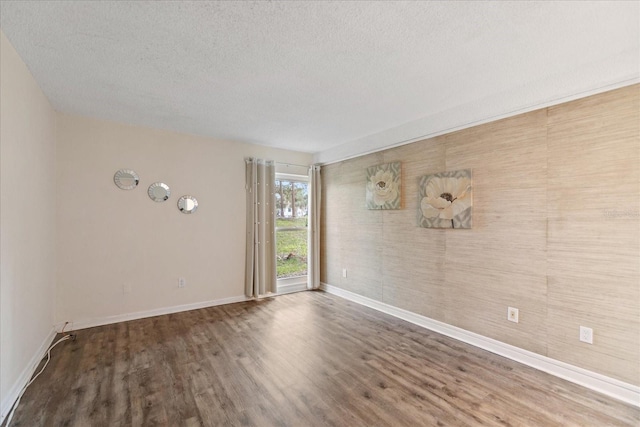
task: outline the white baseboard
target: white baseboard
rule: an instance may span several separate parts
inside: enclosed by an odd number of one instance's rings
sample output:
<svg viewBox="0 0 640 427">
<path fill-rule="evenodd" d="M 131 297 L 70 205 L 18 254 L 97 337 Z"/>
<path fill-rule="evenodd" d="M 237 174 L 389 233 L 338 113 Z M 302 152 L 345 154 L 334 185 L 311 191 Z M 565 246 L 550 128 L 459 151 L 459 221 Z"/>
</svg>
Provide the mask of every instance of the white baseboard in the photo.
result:
<svg viewBox="0 0 640 427">
<path fill-rule="evenodd" d="M 247 301 L 251 299 L 243 295 L 215 300 L 174 306 L 144 311 L 97 318 L 75 320 L 69 323 L 72 327 L 67 326 L 66 331 L 83 329 L 111 324 L 121 322 L 163 315 L 210 307 Z M 56 328 L 60 328 L 65 322 L 56 324 Z"/>
<path fill-rule="evenodd" d="M 640 387 L 594 372 L 504 343 L 427 317 L 383 303 L 325 283 L 321 283 L 321 289 L 327 292 L 396 317 L 414 324 L 483 349 L 580 385 L 640 408 Z"/>
<path fill-rule="evenodd" d="M 25 367 L 16 381 L 7 394 L 3 398 L 0 404 L 0 424 L 2 424 L 25 385 L 29 382 L 39 364 L 56 335 L 56 331 L 54 327 L 45 338 Z"/>
</svg>

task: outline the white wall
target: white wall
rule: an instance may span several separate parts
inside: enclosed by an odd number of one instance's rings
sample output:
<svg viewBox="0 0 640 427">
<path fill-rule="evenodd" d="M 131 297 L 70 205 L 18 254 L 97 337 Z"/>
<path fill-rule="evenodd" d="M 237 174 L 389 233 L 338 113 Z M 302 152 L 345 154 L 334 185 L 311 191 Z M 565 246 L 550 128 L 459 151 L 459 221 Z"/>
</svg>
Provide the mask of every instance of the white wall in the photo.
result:
<svg viewBox="0 0 640 427">
<path fill-rule="evenodd" d="M 30 73 L 4 34 L 0 32 L 0 254 L 1 258 L 0 370 L 0 399 L 4 416 L 23 380 L 31 373 L 33 357 L 38 357 L 42 344 L 47 345 L 52 333 L 55 286 L 55 209 L 56 199 L 55 176 L 55 113 Z"/>
<path fill-rule="evenodd" d="M 290 164 L 310 164 L 311 155 L 265 147 L 141 128 L 84 118 L 57 114 L 4 34 L 0 32 L 1 98 L 0 118 L 1 224 L 0 399 L 4 416 L 52 338 L 54 323 L 70 320 L 78 325 L 112 320 L 124 315 L 244 296 L 245 221 L 244 158 L 250 156 L 263 157 Z M 113 175 L 118 168 L 134 168 L 141 177 L 140 187 L 131 191 L 120 190 L 113 184 Z M 166 203 L 154 203 L 146 194 L 148 186 L 157 180 L 171 185 L 172 196 Z M 177 198 L 184 193 L 196 196 L 201 204 L 194 215 L 181 215 L 176 206 Z M 177 279 L 181 276 L 187 279 L 186 289 L 177 289 Z M 132 290 L 124 294 L 124 285 Z"/>
<path fill-rule="evenodd" d="M 294 164 L 310 164 L 311 155 L 258 146 L 130 126 L 74 116 L 59 115 L 57 140 L 58 190 L 57 228 L 58 232 L 57 322 L 73 321 L 75 327 L 100 323 L 106 319 L 115 320 L 129 314 L 244 296 L 245 233 L 245 156 L 256 156 Z M 129 168 L 138 172 L 141 182 L 136 190 L 124 191 L 114 186 L 113 175 L 119 168 Z M 155 203 L 147 195 L 148 185 L 160 180 L 170 186 L 171 196 L 165 203 Z M 186 194 L 194 195 L 199 201 L 198 211 L 190 216 L 180 213 L 176 206 L 178 198 Z M 186 277 L 187 288 L 178 289 L 178 277 Z M 131 292 L 125 293 L 124 288 L 130 286 Z"/>
</svg>

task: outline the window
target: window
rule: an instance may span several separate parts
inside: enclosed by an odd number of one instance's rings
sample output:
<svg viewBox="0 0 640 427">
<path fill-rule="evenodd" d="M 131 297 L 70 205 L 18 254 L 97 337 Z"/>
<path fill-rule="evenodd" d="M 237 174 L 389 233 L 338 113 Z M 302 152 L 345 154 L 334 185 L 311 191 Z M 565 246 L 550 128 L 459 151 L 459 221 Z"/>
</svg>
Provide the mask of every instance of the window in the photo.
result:
<svg viewBox="0 0 640 427">
<path fill-rule="evenodd" d="M 308 187 L 307 176 L 276 174 L 275 188 L 276 208 L 276 246 L 277 268 L 277 279 L 283 279 L 307 276 L 307 244 L 308 198 Z"/>
</svg>

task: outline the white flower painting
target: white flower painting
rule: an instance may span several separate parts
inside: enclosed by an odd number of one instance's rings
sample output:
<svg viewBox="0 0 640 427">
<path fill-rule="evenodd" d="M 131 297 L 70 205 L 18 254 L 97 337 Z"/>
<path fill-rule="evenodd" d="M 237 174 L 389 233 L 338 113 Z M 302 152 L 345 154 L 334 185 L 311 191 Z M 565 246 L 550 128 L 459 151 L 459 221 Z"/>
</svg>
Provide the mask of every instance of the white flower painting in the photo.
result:
<svg viewBox="0 0 640 427">
<path fill-rule="evenodd" d="M 366 205 L 368 209 L 401 209 L 401 162 L 395 162 L 375 166 L 367 168 Z"/>
<path fill-rule="evenodd" d="M 468 229 L 472 227 L 472 174 L 471 169 L 438 173 L 421 177 L 419 185 L 418 225 L 427 228 L 459 228 Z"/>
</svg>

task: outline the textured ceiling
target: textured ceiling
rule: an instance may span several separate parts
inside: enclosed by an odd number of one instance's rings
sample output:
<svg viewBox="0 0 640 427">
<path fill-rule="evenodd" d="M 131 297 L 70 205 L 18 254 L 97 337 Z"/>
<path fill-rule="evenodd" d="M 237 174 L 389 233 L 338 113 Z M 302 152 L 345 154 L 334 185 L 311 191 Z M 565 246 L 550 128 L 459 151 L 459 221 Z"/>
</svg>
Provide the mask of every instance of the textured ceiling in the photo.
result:
<svg viewBox="0 0 640 427">
<path fill-rule="evenodd" d="M 57 111 L 140 125 L 309 152 L 332 152 L 338 156 L 392 144 L 589 91 L 639 81 L 640 2 L 287 2 L 1 1 L 0 6 L 1 26 Z M 339 146 L 353 147 L 341 153 Z"/>
</svg>

